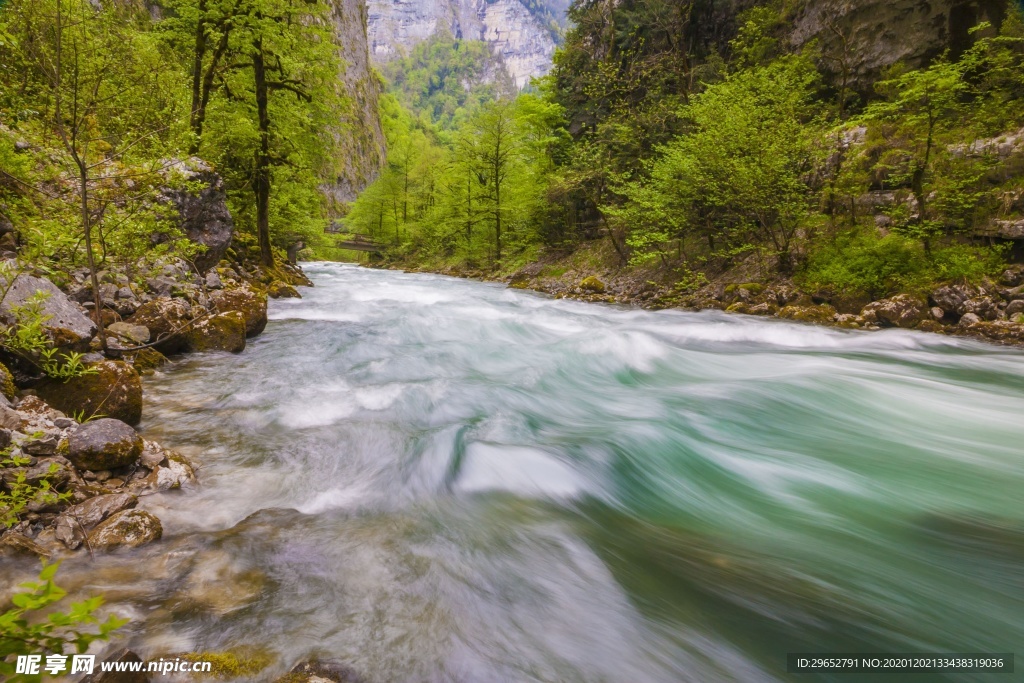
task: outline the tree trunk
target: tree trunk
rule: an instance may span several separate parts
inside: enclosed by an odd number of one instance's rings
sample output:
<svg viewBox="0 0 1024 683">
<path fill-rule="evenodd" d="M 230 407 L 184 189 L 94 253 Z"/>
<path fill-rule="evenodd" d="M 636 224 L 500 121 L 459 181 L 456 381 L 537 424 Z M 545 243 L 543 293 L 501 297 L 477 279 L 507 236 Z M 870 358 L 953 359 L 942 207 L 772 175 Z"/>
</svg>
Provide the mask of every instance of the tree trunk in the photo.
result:
<svg viewBox="0 0 1024 683">
<path fill-rule="evenodd" d="M 203 63 L 206 49 L 206 24 L 205 20 L 206 8 L 206 0 L 199 0 L 197 25 L 195 35 L 195 41 L 192 72 L 192 84 L 190 118 L 190 126 L 193 132 L 196 133 L 198 120 L 200 107 Z M 194 154 L 198 152 L 199 146 L 199 137 L 197 133 L 190 146 L 190 152 Z"/>
<path fill-rule="evenodd" d="M 256 166 L 254 176 L 254 185 L 257 207 L 257 230 L 262 264 L 269 267 L 274 266 L 274 259 L 271 247 L 269 226 L 270 172 L 269 131 L 270 122 L 268 108 L 268 92 L 262 38 L 257 38 L 254 42 L 253 64 L 260 137 L 260 145 L 256 157 Z"/>
<path fill-rule="evenodd" d="M 102 348 L 105 354 L 108 349 L 105 330 L 102 319 L 102 300 L 92 243 L 92 226 L 88 208 L 88 168 L 83 160 L 77 160 L 80 178 L 81 211 L 87 259 L 93 293 L 94 313 L 94 320 L 98 329 Z"/>
</svg>

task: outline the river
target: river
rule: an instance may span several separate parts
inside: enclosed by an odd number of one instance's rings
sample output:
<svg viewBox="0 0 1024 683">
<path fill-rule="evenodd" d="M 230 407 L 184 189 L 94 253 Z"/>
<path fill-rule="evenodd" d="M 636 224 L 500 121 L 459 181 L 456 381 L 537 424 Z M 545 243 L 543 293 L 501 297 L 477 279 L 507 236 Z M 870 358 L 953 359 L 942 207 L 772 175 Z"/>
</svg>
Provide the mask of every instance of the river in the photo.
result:
<svg viewBox="0 0 1024 683">
<path fill-rule="evenodd" d="M 240 355 L 193 355 L 147 382 L 144 434 L 203 462 L 200 490 L 155 495 L 142 502 L 164 521 L 164 541 L 133 553 L 103 557 L 65 574 L 75 592 L 104 591 L 112 608 L 132 618 L 125 640 L 144 656 L 198 650 L 263 652 L 272 666 L 246 680 L 271 680 L 297 661 L 317 655 L 345 662 L 370 682 L 619 682 L 849 680 L 845 677 L 786 674 L 786 652 L 1010 652 L 1024 642 L 1024 353 L 969 341 L 903 331 L 853 332 L 710 312 L 650 311 L 558 300 L 493 284 L 329 263 L 306 266 L 316 285 L 302 299 L 272 302 L 270 327 Z M 984 676 L 949 674 L 925 680 L 992 680 Z"/>
</svg>

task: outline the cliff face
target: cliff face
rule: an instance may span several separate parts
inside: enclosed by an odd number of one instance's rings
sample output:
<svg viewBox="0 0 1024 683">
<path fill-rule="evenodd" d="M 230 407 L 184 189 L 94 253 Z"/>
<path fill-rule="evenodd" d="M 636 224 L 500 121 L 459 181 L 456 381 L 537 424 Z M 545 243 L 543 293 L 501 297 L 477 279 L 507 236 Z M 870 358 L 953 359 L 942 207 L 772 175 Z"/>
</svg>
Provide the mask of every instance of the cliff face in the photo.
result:
<svg viewBox="0 0 1024 683">
<path fill-rule="evenodd" d="M 348 101 L 342 116 L 342 157 L 338 162 L 336 179 L 321 189 L 335 205 L 335 212 L 340 213 L 343 209 L 343 204 L 354 200 L 357 194 L 376 178 L 385 161 L 386 147 L 378 110 L 379 82 L 371 70 L 367 37 L 367 10 L 364 0 L 332 0 L 332 18 L 336 42 L 343 62 L 339 80 Z"/>
<path fill-rule="evenodd" d="M 506 69 L 519 88 L 525 87 L 531 77 L 544 75 L 549 69 L 556 45 L 550 29 L 518 0 L 368 0 L 369 8 L 368 33 L 372 58 L 378 62 L 386 62 L 392 57 L 406 53 L 412 46 L 439 31 L 445 31 L 457 38 L 471 40 L 484 40 L 492 46 L 492 50 L 503 59 Z"/>
<path fill-rule="evenodd" d="M 1008 0 L 806 0 L 795 16 L 789 40 L 797 47 L 816 39 L 822 49 L 824 67 L 840 78 L 845 74 L 850 84 L 861 90 L 880 75 L 882 69 L 902 60 L 916 69 L 948 49 L 954 57 L 974 41 L 969 29 L 984 20 L 998 27 L 1007 13 Z"/>
</svg>

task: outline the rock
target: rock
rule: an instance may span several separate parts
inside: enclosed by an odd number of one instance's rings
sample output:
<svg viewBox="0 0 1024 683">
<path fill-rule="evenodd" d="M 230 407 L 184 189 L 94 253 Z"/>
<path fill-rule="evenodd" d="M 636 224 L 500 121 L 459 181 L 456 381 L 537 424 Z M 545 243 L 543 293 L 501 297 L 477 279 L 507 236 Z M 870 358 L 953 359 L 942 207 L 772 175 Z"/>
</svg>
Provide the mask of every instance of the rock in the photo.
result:
<svg viewBox="0 0 1024 683">
<path fill-rule="evenodd" d="M 58 347 L 83 348 L 97 331 L 96 325 L 85 315 L 73 301 L 48 280 L 23 274 L 17 276 L 9 286 L 0 304 L 0 322 L 10 325 L 16 322 L 13 308 L 20 306 L 24 306 L 29 298 L 41 292 L 48 295 L 41 306 L 42 315 L 49 317 L 42 324 L 47 333 Z M 0 278 L 0 289 L 8 287 L 8 282 Z"/>
<path fill-rule="evenodd" d="M 915 326 L 924 318 L 927 306 L 924 301 L 907 294 L 900 294 L 893 297 L 873 302 L 864 307 L 861 314 L 865 321 L 879 324 L 883 327 L 893 327 L 910 328 Z"/>
<path fill-rule="evenodd" d="M 104 418 L 81 425 L 72 432 L 68 438 L 67 457 L 77 468 L 95 471 L 113 469 L 129 465 L 137 461 L 143 450 L 142 438 L 127 423 L 114 419 Z"/>
<path fill-rule="evenodd" d="M 60 417 L 64 417 L 64 413 L 55 409 L 41 398 L 35 395 L 29 394 L 21 399 L 17 405 L 17 409 L 23 413 L 29 413 L 50 419 L 56 419 Z"/>
<path fill-rule="evenodd" d="M 34 439 L 28 440 L 22 443 L 21 447 L 24 452 L 31 455 L 42 456 L 50 456 L 55 454 L 60 438 L 58 433 L 49 433 Z"/>
<path fill-rule="evenodd" d="M 994 320 L 999 317 L 999 310 L 996 304 L 991 297 L 985 296 L 978 296 L 967 300 L 962 303 L 959 308 L 960 314 L 974 313 L 984 320 Z"/>
<path fill-rule="evenodd" d="M 107 327 L 107 332 L 132 342 L 139 344 L 144 344 L 150 341 L 151 335 L 150 330 L 145 325 L 139 325 L 123 322 L 117 322 Z"/>
<path fill-rule="evenodd" d="M 190 308 L 187 303 L 179 299 L 162 297 L 141 305 L 127 322 L 138 325 L 147 327 L 151 334 L 151 339 L 160 341 L 153 347 L 164 354 L 171 354 L 179 352 L 185 348 L 184 332 L 190 321 Z"/>
<path fill-rule="evenodd" d="M 260 334 L 267 324 L 267 296 L 248 287 L 241 287 L 236 289 L 222 290 L 211 293 L 210 300 L 213 307 L 219 314 L 234 311 L 242 313 L 244 319 L 246 336 L 251 337 Z"/>
<path fill-rule="evenodd" d="M 246 343 L 246 322 L 241 311 L 230 311 L 204 318 L 194 323 L 186 335 L 187 342 L 186 346 L 187 350 L 193 352 L 216 351 L 228 351 L 234 353 L 238 353 L 244 350 Z"/>
<path fill-rule="evenodd" d="M 219 274 L 215 271 L 210 270 L 206 274 L 204 283 L 207 289 L 214 290 L 222 289 L 224 285 Z"/>
<path fill-rule="evenodd" d="M 9 485 L 23 475 L 25 483 L 36 487 L 44 480 L 49 483 L 51 490 L 64 490 L 71 481 L 78 480 L 72 465 L 66 458 L 60 456 L 39 459 L 36 463 L 27 467 L 10 467 L 0 469 L 0 480 Z"/>
<path fill-rule="evenodd" d="M 116 513 L 98 525 L 88 536 L 88 545 L 94 550 L 110 550 L 120 547 L 127 547 L 134 548 L 160 539 L 162 535 L 162 526 L 159 519 L 151 513 L 135 509 L 130 509 Z"/>
<path fill-rule="evenodd" d="M 0 395 L 9 400 L 14 400 L 16 393 L 16 388 L 13 376 L 8 368 L 4 365 L 0 363 Z"/>
<path fill-rule="evenodd" d="M 12 441 L 12 433 L 10 429 L 0 428 L 0 449 L 7 449 L 11 445 Z"/>
<path fill-rule="evenodd" d="M 156 370 L 169 362 L 166 356 L 152 348 L 144 348 L 132 353 L 129 357 L 133 367 L 141 376 L 150 375 Z"/>
<path fill-rule="evenodd" d="M 301 295 L 295 287 L 289 284 L 274 280 L 268 288 L 268 295 L 272 298 L 301 298 Z"/>
<path fill-rule="evenodd" d="M 837 314 L 836 309 L 830 305 L 824 304 L 814 306 L 801 306 L 789 305 L 782 308 L 778 313 L 778 317 L 796 321 L 823 324 L 833 322 L 834 318 Z"/>
<path fill-rule="evenodd" d="M 1003 298 L 1010 301 L 1024 300 L 1024 284 L 1005 291 L 1002 294 Z"/>
<path fill-rule="evenodd" d="M 298 664 L 290 670 L 289 674 L 277 679 L 276 683 L 363 683 L 364 679 L 347 666 L 334 662 L 326 662 L 318 660 L 312 660 Z"/>
<path fill-rule="evenodd" d="M 589 276 L 580 282 L 579 286 L 582 290 L 597 293 L 602 293 L 606 290 L 604 283 L 594 276 Z"/>
<path fill-rule="evenodd" d="M 930 313 L 935 320 L 942 320 L 945 316 L 945 312 L 942 308 L 935 306 L 930 309 Z"/>
<path fill-rule="evenodd" d="M 1024 300 L 1016 300 L 1010 302 L 1007 306 L 1005 312 L 1006 315 L 1009 320 L 1016 322 L 1016 317 L 1024 314 Z"/>
<path fill-rule="evenodd" d="M 78 424 L 75 420 L 70 418 L 64 417 L 60 417 L 53 420 L 54 426 L 59 429 L 67 429 L 72 427 Z"/>
<path fill-rule="evenodd" d="M 182 162 L 178 162 L 169 166 L 169 171 L 183 176 L 187 184 L 175 183 L 182 190 L 168 187 L 162 190 L 162 195 L 178 209 L 178 225 L 190 240 L 205 247 L 204 251 L 196 256 L 193 262 L 200 273 L 204 273 L 220 261 L 230 245 L 234 230 L 233 220 L 228 208 L 222 180 L 205 162 L 197 158 L 192 158 Z M 198 190 L 192 189 L 201 186 Z"/>
<path fill-rule="evenodd" d="M 56 538 L 66 545 L 69 549 L 74 550 L 78 548 L 86 538 L 88 531 L 113 515 L 121 511 L 134 508 L 137 504 L 138 500 L 136 496 L 127 493 L 99 495 L 66 509 L 57 519 L 55 529 Z"/>
<path fill-rule="evenodd" d="M 179 489 L 196 483 L 196 476 L 191 465 L 180 458 L 168 458 L 165 465 L 155 465 L 152 472 L 138 483 L 132 482 L 132 490 L 151 492 L 160 492 Z"/>
<path fill-rule="evenodd" d="M 989 340 L 1004 343 L 1018 345 L 1024 344 L 1024 323 L 1019 323 L 1002 320 L 988 322 L 980 320 L 969 325 L 968 331 L 972 334 L 983 337 Z M 968 314 L 965 318 L 974 314 Z"/>
<path fill-rule="evenodd" d="M 981 322 L 981 318 L 977 315 L 973 313 L 967 313 L 960 318 L 959 325 L 963 327 L 969 327 Z"/>
<path fill-rule="evenodd" d="M 19 533 L 11 532 L 7 532 L 0 540 L 0 557 L 17 556 L 34 556 L 42 558 L 49 558 L 51 553 L 33 540 Z"/>
<path fill-rule="evenodd" d="M 964 285 L 949 285 L 937 289 L 932 292 L 929 297 L 931 303 L 946 312 L 958 316 L 962 315 L 966 312 L 963 308 L 963 303 L 979 294 L 976 288 Z"/>
<path fill-rule="evenodd" d="M 22 426 L 23 416 L 12 408 L 6 405 L 0 405 L 0 428 L 11 430 L 20 430 Z"/>
<path fill-rule="evenodd" d="M 150 678 L 146 672 L 121 671 L 102 671 L 101 667 L 97 665 L 94 669 L 94 673 L 88 675 L 79 683 L 152 683 Z M 125 649 L 103 659 L 107 663 L 134 663 L 142 661 L 140 657 L 132 651 Z"/>
<path fill-rule="evenodd" d="M 1000 283 L 1008 287 L 1015 287 L 1024 284 L 1024 266 L 1020 265 L 1016 265 L 1009 268 L 1002 273 L 1000 277 Z"/>
<path fill-rule="evenodd" d="M 100 416 L 118 419 L 131 425 L 139 424 L 142 414 L 142 385 L 140 376 L 132 366 L 123 361 L 105 361 L 89 365 L 97 372 L 63 382 L 48 379 L 36 387 L 38 394 L 52 405 L 65 413 L 73 415 L 84 414 L 85 418 Z"/>
</svg>

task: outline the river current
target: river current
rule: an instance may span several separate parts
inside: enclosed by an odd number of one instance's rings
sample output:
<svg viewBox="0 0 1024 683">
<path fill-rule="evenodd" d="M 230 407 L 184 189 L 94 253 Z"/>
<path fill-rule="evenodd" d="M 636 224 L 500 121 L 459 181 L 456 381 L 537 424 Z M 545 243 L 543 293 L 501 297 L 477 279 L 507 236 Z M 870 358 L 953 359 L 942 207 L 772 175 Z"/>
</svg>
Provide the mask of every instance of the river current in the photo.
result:
<svg viewBox="0 0 1024 683">
<path fill-rule="evenodd" d="M 186 357 L 147 383 L 144 434 L 203 463 L 200 489 L 148 497 L 141 503 L 164 520 L 164 541 L 132 553 L 96 558 L 89 567 L 62 569 L 75 593 L 104 592 L 112 609 L 132 618 L 124 640 L 144 656 L 188 651 L 245 651 L 269 658 L 270 668 L 245 680 L 269 681 L 298 661 L 317 656 L 344 662 L 369 682 L 620 682 L 850 680 L 843 676 L 786 674 L 787 652 L 1024 652 L 1024 353 L 970 341 L 902 331 L 852 332 L 711 312 L 650 311 L 558 300 L 493 284 L 332 264 L 306 266 L 316 285 L 299 300 L 272 301 L 270 326 L 242 355 L 204 354 Z M 991 680 L 990 675 L 948 674 L 920 680 Z"/>
</svg>

